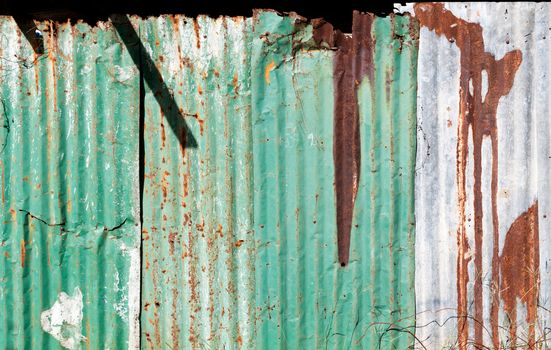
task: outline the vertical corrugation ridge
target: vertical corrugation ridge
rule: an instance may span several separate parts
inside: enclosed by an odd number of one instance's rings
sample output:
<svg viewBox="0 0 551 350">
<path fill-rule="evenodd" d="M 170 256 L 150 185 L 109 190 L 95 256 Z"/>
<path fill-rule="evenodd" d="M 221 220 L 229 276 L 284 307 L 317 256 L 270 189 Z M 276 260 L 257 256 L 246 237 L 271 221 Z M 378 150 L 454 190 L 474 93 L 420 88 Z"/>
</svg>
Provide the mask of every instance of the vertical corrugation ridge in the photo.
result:
<svg viewBox="0 0 551 350">
<path fill-rule="evenodd" d="M 248 60 L 250 20 L 238 18 L 212 19 L 203 15 L 195 19 L 180 16 L 164 16 L 142 20 L 142 39 L 148 55 L 155 65 L 177 105 L 171 116 L 167 111 L 172 102 L 158 99 L 158 92 L 147 86 L 145 101 L 146 111 L 146 152 L 144 209 L 144 286 L 142 330 L 145 348 L 158 348 L 166 345 L 181 347 L 248 348 L 253 340 L 254 309 L 248 304 L 254 295 L 251 291 L 251 258 L 254 247 L 252 232 L 250 189 L 251 184 L 250 127 L 250 93 L 247 86 L 249 79 Z M 166 122 L 170 118 L 176 118 L 176 131 L 173 123 Z M 196 146 L 189 142 L 190 138 L 196 139 Z M 184 136 L 186 126 L 190 131 Z M 169 229 L 160 231 L 161 226 Z"/>
<path fill-rule="evenodd" d="M 39 23 L 44 39 L 45 55 L 36 54 L 11 18 L 1 17 L 0 24 L 3 28 L 0 43 L 2 53 L 1 84 L 2 116 L 11 123 L 7 146 L 0 156 L 3 170 L 3 218 L 2 241 L 8 243 L 2 245 L 0 302 L 10 311 L 3 313 L 0 348 L 51 348 L 87 346 L 120 348 L 126 346 L 128 339 L 128 289 L 129 261 L 126 250 L 137 246 L 138 238 L 124 225 L 117 227 L 124 219 L 129 226 L 135 224 L 134 209 L 138 203 L 132 202 L 130 180 L 138 169 L 127 165 L 137 157 L 131 136 L 137 129 L 133 113 L 138 102 L 131 80 L 125 82 L 131 86 L 123 88 L 113 75 L 108 87 L 113 93 L 112 105 L 124 104 L 126 108 L 114 114 L 102 112 L 94 102 L 99 95 L 94 82 L 86 75 L 95 68 L 102 57 L 85 37 L 93 37 L 103 45 L 117 47 L 111 35 L 104 44 L 96 33 L 112 30 L 81 25 L 82 33 L 70 24 Z M 77 287 L 82 294 L 83 316 L 69 333 L 58 334 L 55 329 L 50 330 L 58 339 L 48 333 L 46 313 L 66 293 L 69 297 L 78 299 Z M 121 120 L 124 126 L 119 138 L 111 137 L 108 144 L 102 143 L 103 134 L 97 132 L 95 125 L 99 118 Z M 107 184 L 121 195 L 107 195 L 111 208 L 103 213 L 98 208 L 100 179 L 105 174 L 121 181 Z M 111 65 L 127 71 L 135 69 L 126 53 L 121 59 L 112 59 Z M 110 167 L 96 168 L 94 156 L 99 153 L 107 153 Z M 109 145 L 120 142 L 120 151 L 112 154 Z M 103 257 L 96 253 L 105 245 L 110 253 Z M 14 164 L 8 173 L 4 172 L 6 163 Z M 97 332 L 105 323 L 110 326 Z M 73 346 L 65 341 L 73 339 Z M 113 282 L 120 277 L 119 285 Z"/>
<path fill-rule="evenodd" d="M 439 217 L 439 226 L 428 225 L 433 219 L 418 216 L 417 221 L 417 307 L 424 307 L 426 313 L 417 317 L 427 326 L 416 330 L 417 334 L 427 348 L 457 347 L 461 349 L 470 348 L 475 341 L 479 347 L 530 348 L 549 347 L 548 340 L 544 336 L 549 323 L 549 265 L 550 255 L 545 248 L 549 242 L 549 202 L 547 174 L 549 169 L 549 115 L 548 98 L 549 20 L 550 9 L 548 4 L 482 3 L 415 4 L 414 9 L 423 26 L 419 59 L 419 121 L 432 144 L 430 150 L 441 154 L 431 153 L 423 164 L 430 169 L 417 172 L 416 212 Z M 495 118 L 495 127 L 485 129 L 480 155 L 472 154 L 477 148 L 469 137 L 466 191 L 467 215 L 463 224 L 456 203 L 459 195 L 452 188 L 457 188 L 458 167 L 455 156 L 460 146 L 451 134 L 458 132 L 460 94 L 466 95 L 465 87 L 475 99 L 482 89 L 482 99 L 493 98 L 497 111 L 462 106 L 464 110 L 474 111 L 467 121 L 470 130 L 478 128 L 473 123 Z M 458 316 L 457 239 L 458 225 L 466 225 L 470 246 L 464 257 L 469 279 L 466 298 L 469 329 L 458 338 Z M 473 163 L 478 158 L 482 159 L 480 209 L 483 213 L 473 210 Z M 477 269 L 482 274 L 479 298 L 475 300 L 475 259 L 482 264 Z M 488 81 L 477 82 L 477 61 L 487 61 L 481 72 L 488 70 Z M 495 215 L 492 211 L 492 181 L 497 182 Z M 471 87 L 463 81 L 462 91 L 457 84 L 459 79 L 474 79 Z M 497 175 L 492 179 L 492 161 L 498 158 Z M 427 247 L 446 253 L 422 255 Z M 475 248 L 474 238 L 477 234 L 482 244 L 481 251 Z M 478 220 L 483 228 L 476 232 L 471 226 Z M 491 148 L 491 137 L 496 137 L 497 150 Z M 445 24 L 445 16 L 452 20 L 451 29 Z M 428 17 L 423 11 L 439 8 Z M 497 237 L 492 229 L 498 223 Z"/>
</svg>

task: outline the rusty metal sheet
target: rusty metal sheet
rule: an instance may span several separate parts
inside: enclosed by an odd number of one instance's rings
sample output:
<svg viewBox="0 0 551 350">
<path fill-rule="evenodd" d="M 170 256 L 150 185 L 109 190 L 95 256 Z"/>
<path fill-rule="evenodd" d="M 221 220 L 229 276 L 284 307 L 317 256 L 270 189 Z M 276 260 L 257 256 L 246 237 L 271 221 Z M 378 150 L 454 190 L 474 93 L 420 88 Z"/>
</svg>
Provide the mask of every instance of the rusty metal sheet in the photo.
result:
<svg viewBox="0 0 551 350">
<path fill-rule="evenodd" d="M 541 3 L 424 3 L 407 6 L 401 10 L 414 13 L 421 25 L 418 78 L 418 143 L 415 200 L 416 222 L 416 336 L 428 348 L 548 348 L 551 298 L 550 203 L 551 144 L 549 115 L 550 5 Z"/>
<path fill-rule="evenodd" d="M 138 70 L 112 27 L 106 22 L 92 28 L 85 23 L 69 24 L 40 23 L 44 44 L 44 53 L 35 53 L 11 17 L 0 17 L 0 170 L 2 222 L 0 234 L 0 349 L 40 348 L 44 349 L 115 348 L 137 348 L 139 344 L 139 248 L 138 141 L 139 77 Z"/>
<path fill-rule="evenodd" d="M 271 11 L 257 11 L 252 18 L 162 16 L 144 20 L 140 26 L 145 62 L 160 72 L 156 79 L 145 77 L 145 164 L 143 246 L 142 345 L 146 348 L 344 348 L 406 348 L 414 339 L 407 331 L 414 323 L 413 193 L 416 117 L 417 24 L 407 16 L 378 17 L 355 12 L 353 34 L 341 34 L 322 21 L 309 22 L 294 14 L 285 17 Z"/>
</svg>

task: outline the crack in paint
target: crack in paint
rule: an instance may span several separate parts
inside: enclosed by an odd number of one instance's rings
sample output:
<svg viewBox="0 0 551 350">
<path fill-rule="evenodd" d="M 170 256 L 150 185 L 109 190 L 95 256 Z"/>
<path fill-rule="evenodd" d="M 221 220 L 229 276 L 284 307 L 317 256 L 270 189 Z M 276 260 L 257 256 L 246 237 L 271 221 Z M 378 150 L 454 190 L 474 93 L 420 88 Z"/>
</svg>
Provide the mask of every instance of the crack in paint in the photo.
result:
<svg viewBox="0 0 551 350">
<path fill-rule="evenodd" d="M 17 209 L 21 212 L 25 213 L 25 216 L 27 216 L 31 218 L 41 222 L 48 226 L 53 227 L 60 227 L 62 232 L 77 232 L 74 230 L 69 230 L 65 229 L 66 224 L 65 222 L 57 223 L 50 223 L 26 210 L 22 209 Z M 105 226 L 103 226 L 103 231 L 105 232 L 109 232 L 114 231 L 120 228 L 127 222 L 127 218 L 125 218 L 121 223 L 114 226 L 110 228 Z M 100 227 L 96 225 L 96 229 Z"/>
</svg>

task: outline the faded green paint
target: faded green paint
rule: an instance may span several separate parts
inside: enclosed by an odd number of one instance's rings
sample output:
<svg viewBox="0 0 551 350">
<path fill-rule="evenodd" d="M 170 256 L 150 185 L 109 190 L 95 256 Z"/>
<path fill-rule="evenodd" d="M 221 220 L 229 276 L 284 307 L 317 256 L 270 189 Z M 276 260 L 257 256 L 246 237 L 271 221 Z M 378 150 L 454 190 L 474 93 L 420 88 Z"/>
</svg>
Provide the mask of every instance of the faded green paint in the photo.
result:
<svg viewBox="0 0 551 350">
<path fill-rule="evenodd" d="M 41 327 L 41 313 L 51 308 L 62 292 L 78 299 L 75 289 L 80 289 L 82 296 L 82 323 L 73 328 L 64 324 L 63 335 L 74 337 L 74 347 L 123 349 L 135 344 L 137 324 L 129 319 L 136 318 L 138 309 L 129 305 L 140 295 L 133 292 L 138 286 L 129 286 L 129 278 L 139 271 L 138 139 L 139 73 L 114 30 L 106 24 L 93 28 L 83 23 L 56 25 L 43 22 L 45 55 L 35 55 L 30 45 L 10 17 L 0 17 L 0 96 L 3 127 L 0 142 L 5 145 L 0 154 L 0 169 L 2 192 L 2 219 L 0 249 L 0 349 L 61 349 L 61 343 Z"/>
<path fill-rule="evenodd" d="M 147 349 L 172 348 L 233 348 L 243 343 L 243 348 L 251 348 L 254 340 L 254 264 L 254 238 L 252 228 L 252 154 L 249 60 L 251 19 L 241 19 L 200 17 L 196 20 L 180 16 L 164 17 L 143 20 L 140 32 L 147 54 L 159 69 L 181 112 L 177 113 L 176 133 L 167 120 L 167 116 L 150 87 L 146 85 L 145 108 L 145 167 L 143 244 L 142 346 Z M 189 145 L 189 137 L 182 137 L 185 121 L 197 143 L 195 147 Z"/>
<path fill-rule="evenodd" d="M 80 348 L 135 348 L 141 340 L 141 348 L 377 348 L 406 348 L 414 342 L 410 334 L 396 330 L 414 326 L 413 187 L 414 168 L 417 26 L 407 17 L 376 18 L 373 23 L 373 80 L 358 81 L 361 139 L 361 174 L 354 212 L 349 264 L 342 268 L 338 259 L 334 176 L 334 50 L 321 49 L 313 38 L 313 26 L 298 16 L 281 16 L 271 11 L 259 11 L 251 18 L 221 18 L 170 16 L 132 20 L 135 32 L 120 23 L 116 31 L 110 23 L 44 26 L 46 54 L 35 55 L 10 18 L 0 18 L 0 93 L 1 105 L 0 162 L 2 193 L 2 239 L 0 243 L 0 348 Z M 77 300 L 82 292 L 82 323 L 59 330 L 73 336 L 73 343 L 56 340 L 43 329 L 40 315 L 57 304 Z M 139 122 L 141 101 L 144 114 L 144 175 L 141 280 L 141 336 L 137 332 L 139 285 Z M 146 88 L 142 101 L 139 86 Z"/>
<path fill-rule="evenodd" d="M 290 19 L 279 17 L 272 13 L 263 13 L 259 21 L 264 26 L 255 28 L 255 33 L 269 32 L 268 40 L 257 39 L 253 54 L 253 93 L 254 157 L 256 265 L 257 340 L 260 348 L 378 348 L 380 340 L 382 348 L 403 349 L 414 342 L 410 334 L 386 330 L 414 326 L 414 251 L 413 182 L 415 155 L 416 54 L 417 50 L 416 27 L 407 17 L 376 18 L 372 27 L 374 67 L 374 82 L 364 77 L 359 92 L 362 166 L 351 237 L 350 264 L 344 268 L 339 265 L 337 248 L 333 156 L 333 55 L 331 51 L 293 50 L 297 45 Z M 276 67 L 270 74 L 270 83 L 266 81 L 262 67 L 266 67 L 273 61 Z"/>
<path fill-rule="evenodd" d="M 414 326 L 413 183 L 415 152 L 415 128 L 417 24 L 406 17 L 376 18 L 372 27 L 374 67 L 374 81 L 358 81 L 362 156 L 361 175 L 355 207 L 349 265 L 343 268 L 338 262 L 333 157 L 333 50 L 318 49 L 312 38 L 313 26 L 296 17 L 282 17 L 274 12 L 260 11 L 248 19 L 166 16 L 144 20 L 139 31 L 148 54 L 159 69 L 181 110 L 177 127 L 170 128 L 154 92 L 146 87 L 145 108 L 145 163 L 142 325 L 143 348 L 377 348 L 379 341 L 383 348 L 405 349 L 414 342 L 412 336 L 396 329 Z M 181 136 L 185 121 L 198 144 L 183 148 Z"/>
</svg>

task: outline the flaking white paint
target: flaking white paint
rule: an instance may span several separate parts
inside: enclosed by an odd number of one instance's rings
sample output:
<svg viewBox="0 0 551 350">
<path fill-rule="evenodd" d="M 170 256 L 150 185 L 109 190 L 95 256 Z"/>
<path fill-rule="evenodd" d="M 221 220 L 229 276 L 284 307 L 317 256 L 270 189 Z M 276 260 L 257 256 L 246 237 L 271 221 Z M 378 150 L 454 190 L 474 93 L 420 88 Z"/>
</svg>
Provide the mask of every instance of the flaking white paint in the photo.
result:
<svg viewBox="0 0 551 350">
<path fill-rule="evenodd" d="M 80 343 L 87 338 L 81 334 L 81 327 L 83 316 L 82 312 L 83 308 L 82 294 L 79 288 L 75 287 L 72 297 L 64 292 L 60 292 L 57 299 L 51 308 L 42 312 L 40 319 L 42 329 L 54 337 L 64 348 L 73 350 L 80 348 Z"/>
</svg>

